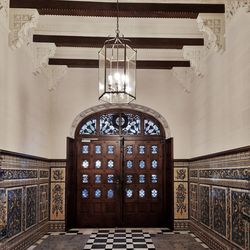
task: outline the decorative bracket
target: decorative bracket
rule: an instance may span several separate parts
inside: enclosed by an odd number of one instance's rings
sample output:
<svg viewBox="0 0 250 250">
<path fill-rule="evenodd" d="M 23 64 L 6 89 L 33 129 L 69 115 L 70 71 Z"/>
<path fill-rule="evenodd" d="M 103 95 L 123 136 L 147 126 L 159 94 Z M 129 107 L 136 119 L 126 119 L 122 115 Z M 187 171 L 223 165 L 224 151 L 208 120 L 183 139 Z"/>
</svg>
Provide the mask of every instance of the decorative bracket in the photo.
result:
<svg viewBox="0 0 250 250">
<path fill-rule="evenodd" d="M 2 24 L 3 27 L 7 30 L 9 30 L 9 4 L 9 0 L 0 0 L 0 25 Z"/>
<path fill-rule="evenodd" d="M 204 62 L 203 62 L 206 55 L 204 47 L 197 46 L 184 46 L 183 49 L 183 55 L 184 59 L 189 60 L 192 68 L 193 68 L 195 75 L 199 77 L 203 77 L 204 75 L 205 70 L 204 69 Z"/>
<path fill-rule="evenodd" d="M 41 73 L 43 68 L 47 66 L 48 66 L 48 62 L 49 58 L 54 56 L 56 51 L 56 45 L 53 43 L 33 43 L 33 51 L 34 65 L 34 69 L 33 73 L 36 75 Z"/>
<path fill-rule="evenodd" d="M 199 30 L 204 33 L 205 39 L 205 46 L 207 49 L 211 49 L 217 52 L 220 51 L 224 51 L 225 49 L 225 40 L 224 36 L 225 32 L 225 19 L 224 14 L 207 14 L 203 13 L 198 15 L 197 22 Z"/>
<path fill-rule="evenodd" d="M 10 31 L 11 31 L 9 35 L 9 45 L 12 49 L 19 48 L 20 48 L 22 44 L 30 45 L 32 42 L 33 34 L 33 30 L 37 25 L 39 17 L 38 11 L 35 9 L 19 9 L 11 8 L 10 11 Z"/>
<path fill-rule="evenodd" d="M 250 12 L 250 0 L 225 0 L 225 12 L 226 20 L 229 21 L 231 20 L 241 7 L 242 8 L 246 8 L 246 11 L 249 12 Z"/>
<path fill-rule="evenodd" d="M 191 85 L 195 78 L 195 76 L 194 72 L 192 68 L 182 67 L 173 67 L 172 72 L 175 77 L 178 81 L 186 93 L 191 93 Z"/>
<path fill-rule="evenodd" d="M 42 70 L 45 76 L 48 80 L 49 87 L 49 91 L 51 91 L 55 90 L 59 83 L 62 79 L 66 73 L 68 68 L 67 66 L 59 65 L 48 65 L 44 67 L 43 66 Z"/>
</svg>

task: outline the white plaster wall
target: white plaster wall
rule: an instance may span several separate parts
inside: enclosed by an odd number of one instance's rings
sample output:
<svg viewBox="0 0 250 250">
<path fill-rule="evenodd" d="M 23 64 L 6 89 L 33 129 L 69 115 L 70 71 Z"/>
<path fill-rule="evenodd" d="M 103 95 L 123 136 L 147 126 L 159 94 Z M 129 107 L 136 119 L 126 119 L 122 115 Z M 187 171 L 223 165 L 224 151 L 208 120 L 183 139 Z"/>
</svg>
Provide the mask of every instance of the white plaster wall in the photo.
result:
<svg viewBox="0 0 250 250">
<path fill-rule="evenodd" d="M 189 158 L 189 120 L 188 118 L 190 113 L 189 108 L 190 95 L 186 94 L 172 75 L 171 71 L 167 70 L 137 70 L 137 99 L 135 103 L 152 108 L 164 116 L 170 126 L 171 134 L 174 138 L 174 152 L 176 158 Z M 69 69 L 67 74 L 57 89 L 52 94 L 52 112 L 51 117 L 52 121 L 51 142 L 51 158 L 66 158 L 66 138 L 70 133 L 70 128 L 73 121 L 78 114 L 89 107 L 101 104 L 98 100 L 98 69 Z"/>
<path fill-rule="evenodd" d="M 208 57 L 206 68 L 207 70 L 206 75 L 203 79 L 199 79 L 193 86 L 191 97 L 192 102 L 191 106 L 192 114 L 191 118 L 192 120 L 190 133 L 191 137 L 191 157 L 193 157 L 218 152 L 244 146 L 250 145 L 250 42 L 250 14 L 243 9 L 238 13 L 227 27 L 226 36 L 226 50 L 222 55 L 214 53 Z"/>
<path fill-rule="evenodd" d="M 40 156 L 48 158 L 50 150 L 48 141 L 50 124 L 49 118 L 50 108 L 50 102 L 49 93 L 47 89 L 47 85 L 41 76 L 35 77 L 32 73 L 32 62 L 31 51 L 29 51 L 24 47 L 12 51 L 8 46 L 8 34 L 0 25 L 0 149 Z"/>
</svg>

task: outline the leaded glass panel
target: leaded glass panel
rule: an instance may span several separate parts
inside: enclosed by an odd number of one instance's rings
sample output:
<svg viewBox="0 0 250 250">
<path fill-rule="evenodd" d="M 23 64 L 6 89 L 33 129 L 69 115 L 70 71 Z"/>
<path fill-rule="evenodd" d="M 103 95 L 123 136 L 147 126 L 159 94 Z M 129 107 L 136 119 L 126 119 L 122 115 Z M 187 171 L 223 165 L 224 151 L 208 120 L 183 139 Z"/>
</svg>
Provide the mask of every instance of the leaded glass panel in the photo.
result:
<svg viewBox="0 0 250 250">
<path fill-rule="evenodd" d="M 114 121 L 113 120 L 114 115 L 112 114 L 105 114 L 100 116 L 100 134 L 103 135 L 114 135 L 119 134 L 119 127 L 118 129 L 117 125 L 113 124 Z"/>
<path fill-rule="evenodd" d="M 132 183 L 133 181 L 133 176 L 131 175 L 127 175 L 126 182 L 128 183 Z"/>
<path fill-rule="evenodd" d="M 96 126 L 97 122 L 96 124 L 97 120 L 96 119 L 92 119 L 90 120 L 89 120 L 84 124 L 80 130 L 80 134 L 85 135 L 91 135 L 96 134 Z"/>
<path fill-rule="evenodd" d="M 140 145 L 139 148 L 139 154 L 145 154 L 145 146 L 144 145 Z"/>
<path fill-rule="evenodd" d="M 133 146 L 132 145 L 128 145 L 127 147 L 126 145 L 126 153 L 130 155 L 133 154 Z"/>
<path fill-rule="evenodd" d="M 101 175 L 100 174 L 96 174 L 95 177 L 95 183 L 98 183 L 96 184 L 101 183 Z"/>
<path fill-rule="evenodd" d="M 151 190 L 151 194 L 152 198 L 157 198 L 158 195 L 158 191 L 156 189 L 152 189 L 154 190 Z"/>
<path fill-rule="evenodd" d="M 108 145 L 108 151 L 107 149 L 108 154 L 114 154 L 114 146 L 112 145 Z"/>
<path fill-rule="evenodd" d="M 87 145 L 83 145 L 82 148 L 82 153 L 84 154 L 88 154 L 89 152 L 89 146 Z"/>
<path fill-rule="evenodd" d="M 82 192 L 82 198 L 87 199 L 89 196 L 89 191 L 87 189 L 83 189 Z"/>
<path fill-rule="evenodd" d="M 152 160 L 151 163 L 151 167 L 155 169 L 158 167 L 158 161 L 156 160 Z"/>
<path fill-rule="evenodd" d="M 96 145 L 95 148 L 95 153 L 97 154 L 101 154 L 101 145 Z"/>
<path fill-rule="evenodd" d="M 144 189 L 140 189 L 139 192 L 139 196 L 140 198 L 144 198 L 145 196 L 145 190 Z"/>
<path fill-rule="evenodd" d="M 130 169 L 133 167 L 133 161 L 129 160 L 127 162 L 127 168 Z"/>
<path fill-rule="evenodd" d="M 144 134 L 147 135 L 160 135 L 160 129 L 156 123 L 155 125 L 155 122 L 151 120 L 147 119 L 145 119 L 144 122 Z"/>
<path fill-rule="evenodd" d="M 108 160 L 108 168 L 110 169 L 114 168 L 114 161 L 112 160 Z"/>
<path fill-rule="evenodd" d="M 151 177 L 151 182 L 153 183 L 157 183 L 158 181 L 158 176 L 156 174 L 152 174 Z"/>
<path fill-rule="evenodd" d="M 131 198 L 133 195 L 133 190 L 131 189 L 127 189 L 126 192 L 126 196 L 127 198 Z"/>
<path fill-rule="evenodd" d="M 145 174 L 140 174 L 139 177 L 139 183 L 145 183 Z"/>
<path fill-rule="evenodd" d="M 83 160 L 82 165 L 84 169 L 85 167 L 85 169 L 89 167 L 89 161 L 87 160 Z"/>
<path fill-rule="evenodd" d="M 151 148 L 151 153 L 153 154 L 157 154 L 158 152 L 158 146 L 156 145 L 152 145 Z"/>
<path fill-rule="evenodd" d="M 122 125 L 122 134 L 129 135 L 138 135 L 141 131 L 141 119 L 139 115 L 129 114 L 125 114 L 127 121 L 126 127 L 123 127 Z M 123 118 L 125 120 L 122 116 L 121 118 Z"/>
<path fill-rule="evenodd" d="M 139 167 L 142 169 L 146 168 L 145 167 L 145 161 L 144 160 L 140 160 L 139 163 Z"/>
<path fill-rule="evenodd" d="M 110 183 L 114 183 L 114 175 L 113 174 L 109 174 L 107 177 L 107 182 Z"/>
<path fill-rule="evenodd" d="M 114 196 L 114 191 L 111 189 L 109 189 L 107 193 L 107 197 L 108 199 L 112 199 Z"/>
<path fill-rule="evenodd" d="M 100 189 L 96 189 L 95 192 L 94 196 L 95 194 L 95 198 L 100 198 L 101 196 L 101 190 Z"/>
<path fill-rule="evenodd" d="M 83 176 L 82 174 L 82 183 L 88 183 L 88 175 L 84 174 Z"/>
<path fill-rule="evenodd" d="M 95 163 L 95 168 L 100 169 L 101 167 L 101 161 L 100 160 L 96 160 Z"/>
</svg>

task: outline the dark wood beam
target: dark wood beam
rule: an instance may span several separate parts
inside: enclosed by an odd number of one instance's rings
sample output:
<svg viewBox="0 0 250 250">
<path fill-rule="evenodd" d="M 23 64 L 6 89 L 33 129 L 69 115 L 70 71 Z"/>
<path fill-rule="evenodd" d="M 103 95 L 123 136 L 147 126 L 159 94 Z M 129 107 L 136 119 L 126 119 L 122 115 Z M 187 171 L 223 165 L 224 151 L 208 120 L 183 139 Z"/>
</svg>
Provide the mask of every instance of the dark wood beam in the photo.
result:
<svg viewBox="0 0 250 250">
<path fill-rule="evenodd" d="M 136 64 L 136 68 L 139 69 L 171 69 L 174 67 L 190 67 L 190 62 L 188 61 L 155 61 L 141 60 L 137 60 Z M 98 68 L 99 64 L 98 60 L 82 59 L 68 59 L 54 58 L 50 58 L 49 61 L 49 65 L 65 65 L 71 68 Z"/>
<path fill-rule="evenodd" d="M 163 18 L 197 18 L 199 13 L 225 13 L 225 8 L 223 4 L 199 4 L 165 3 L 119 3 L 119 17 L 140 17 Z M 40 15 L 61 15 L 84 16 L 98 16 L 113 17 L 117 15 L 116 4 L 117 3 L 103 2 L 59 1 L 43 0 L 10 0 L 10 8 L 33 8 L 37 9 Z"/>
<path fill-rule="evenodd" d="M 138 49 L 181 49 L 185 46 L 204 46 L 204 38 L 138 38 L 132 37 L 134 38 L 126 38 L 131 40 L 131 45 Z M 101 48 L 108 37 L 93 37 L 71 36 L 66 36 L 44 35 L 33 35 L 33 42 L 54 43 L 59 47 L 90 47 Z"/>
</svg>

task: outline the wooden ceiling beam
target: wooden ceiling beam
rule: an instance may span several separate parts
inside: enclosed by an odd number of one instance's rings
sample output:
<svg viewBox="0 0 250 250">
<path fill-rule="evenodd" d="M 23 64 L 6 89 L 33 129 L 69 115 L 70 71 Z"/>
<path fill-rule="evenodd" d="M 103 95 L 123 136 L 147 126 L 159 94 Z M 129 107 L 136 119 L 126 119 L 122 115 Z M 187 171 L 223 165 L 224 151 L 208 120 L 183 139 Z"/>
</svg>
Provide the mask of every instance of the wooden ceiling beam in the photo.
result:
<svg viewBox="0 0 250 250">
<path fill-rule="evenodd" d="M 225 6 L 222 4 L 194 4 L 172 3 L 119 3 L 119 17 L 137 17 L 160 18 L 191 18 L 196 19 L 199 13 L 225 13 Z M 40 15 L 59 15 L 82 16 L 90 16 L 113 17 L 117 16 L 116 3 L 106 2 L 98 2 L 64 1 L 38 0 L 10 0 L 10 8 L 33 8 L 37 9 Z"/>
<path fill-rule="evenodd" d="M 131 45 L 138 49 L 181 49 L 185 46 L 204 46 L 204 38 L 138 38 L 132 37 L 134 38 L 126 38 L 131 40 Z M 59 47 L 90 47 L 99 48 L 103 47 L 104 43 L 107 39 L 107 37 L 94 37 L 72 36 L 66 36 L 44 35 L 33 35 L 33 42 L 51 43 L 55 43 Z"/>
<path fill-rule="evenodd" d="M 190 62 L 188 61 L 157 61 L 141 60 L 137 60 L 136 64 L 136 68 L 139 69 L 171 69 L 174 67 L 190 67 Z M 49 65 L 65 65 L 71 68 L 98 68 L 99 66 L 99 62 L 98 60 L 86 59 L 74 59 L 54 58 L 50 58 L 49 61 Z"/>
</svg>

